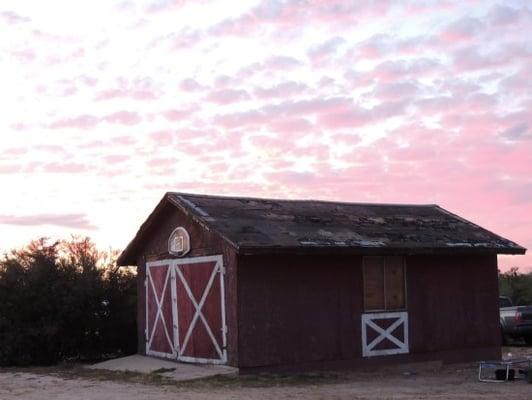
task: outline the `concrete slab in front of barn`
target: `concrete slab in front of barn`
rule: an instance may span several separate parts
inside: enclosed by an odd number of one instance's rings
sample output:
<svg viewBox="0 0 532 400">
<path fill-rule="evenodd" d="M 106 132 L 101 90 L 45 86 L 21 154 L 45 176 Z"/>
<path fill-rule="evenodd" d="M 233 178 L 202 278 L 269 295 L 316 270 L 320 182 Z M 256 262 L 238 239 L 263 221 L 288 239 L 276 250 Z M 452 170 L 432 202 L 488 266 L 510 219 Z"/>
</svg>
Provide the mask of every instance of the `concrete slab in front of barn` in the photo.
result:
<svg viewBox="0 0 532 400">
<path fill-rule="evenodd" d="M 177 381 L 183 381 L 204 378 L 219 375 L 230 375 L 238 373 L 236 368 L 223 365 L 197 364 L 181 363 L 170 361 L 139 355 L 132 355 L 95 364 L 87 367 L 91 369 L 101 369 L 115 371 L 146 373 L 150 373 L 157 372 L 164 376 Z"/>
</svg>

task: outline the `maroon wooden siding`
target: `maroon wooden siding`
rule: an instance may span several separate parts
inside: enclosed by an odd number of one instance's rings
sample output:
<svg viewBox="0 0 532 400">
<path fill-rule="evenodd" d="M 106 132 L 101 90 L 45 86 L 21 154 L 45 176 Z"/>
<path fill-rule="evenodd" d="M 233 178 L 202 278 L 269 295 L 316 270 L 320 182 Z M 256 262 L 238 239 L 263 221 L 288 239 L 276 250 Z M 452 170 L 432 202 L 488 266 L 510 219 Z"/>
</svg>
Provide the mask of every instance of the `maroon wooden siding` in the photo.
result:
<svg viewBox="0 0 532 400">
<path fill-rule="evenodd" d="M 460 349 L 480 347 L 496 347 L 500 358 L 500 333 L 498 293 L 497 257 L 493 256 L 430 257 L 426 256 L 411 257 L 407 258 L 407 284 L 408 310 L 411 316 L 410 323 L 410 336 L 411 348 L 414 353 L 420 353 L 452 350 L 458 353 L 454 356 L 459 357 Z"/>
<path fill-rule="evenodd" d="M 227 243 L 173 206 L 168 205 L 153 223 L 151 231 L 147 236 L 149 238 L 140 253 L 141 255 L 137 261 L 138 269 L 138 280 L 137 284 L 138 298 L 137 314 L 138 336 L 138 353 L 146 354 L 144 329 L 146 325 L 145 316 L 145 292 L 144 283 L 146 271 L 146 262 L 151 261 L 175 258 L 168 253 L 168 239 L 173 230 L 178 226 L 184 227 L 190 235 L 191 250 L 185 257 L 208 256 L 222 254 L 226 272 L 224 276 L 227 330 L 227 347 L 228 365 L 236 365 L 238 358 L 237 337 L 238 331 L 236 309 L 237 300 L 236 277 L 236 256 L 233 250 Z"/>
<path fill-rule="evenodd" d="M 401 355 L 372 357 L 362 360 L 361 337 L 361 315 L 363 309 L 361 256 L 252 256 L 240 257 L 238 270 L 239 366 L 242 370 L 256 370 L 287 366 L 287 369 L 367 365 L 392 362 L 433 360 L 458 361 L 500 357 L 500 338 L 497 301 L 498 297 L 496 256 L 407 256 L 407 309 L 409 316 L 410 353 Z"/>
</svg>

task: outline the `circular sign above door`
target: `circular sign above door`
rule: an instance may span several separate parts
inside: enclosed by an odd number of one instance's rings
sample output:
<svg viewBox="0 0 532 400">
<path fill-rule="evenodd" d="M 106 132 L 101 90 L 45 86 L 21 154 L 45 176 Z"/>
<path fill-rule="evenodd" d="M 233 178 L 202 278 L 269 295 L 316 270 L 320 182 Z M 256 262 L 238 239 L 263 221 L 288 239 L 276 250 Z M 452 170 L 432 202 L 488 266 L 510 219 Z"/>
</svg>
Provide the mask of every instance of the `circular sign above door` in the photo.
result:
<svg viewBox="0 0 532 400">
<path fill-rule="evenodd" d="M 171 234 L 168 241 L 168 252 L 173 255 L 180 257 L 186 255 L 190 250 L 190 237 L 187 231 L 182 227 L 177 227 Z"/>
</svg>

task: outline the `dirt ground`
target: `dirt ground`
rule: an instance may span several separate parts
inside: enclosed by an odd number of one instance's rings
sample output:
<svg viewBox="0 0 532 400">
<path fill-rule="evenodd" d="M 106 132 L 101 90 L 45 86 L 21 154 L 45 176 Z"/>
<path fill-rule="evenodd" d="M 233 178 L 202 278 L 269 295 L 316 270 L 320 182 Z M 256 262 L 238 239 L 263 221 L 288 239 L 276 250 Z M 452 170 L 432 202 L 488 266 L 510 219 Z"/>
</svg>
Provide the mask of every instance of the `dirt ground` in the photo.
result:
<svg viewBox="0 0 532 400">
<path fill-rule="evenodd" d="M 124 373 L 95 372 L 77 367 L 71 368 L 60 367 L 21 369 L 0 369 L 0 400 L 22 399 L 91 400 L 115 400 L 218 399 L 401 399 L 492 399 L 519 400 L 532 399 L 532 385 L 521 380 L 507 383 L 482 383 L 477 380 L 477 364 L 440 366 L 434 363 L 405 366 L 384 371 L 319 374 L 288 376 L 222 377 L 183 383 L 170 382 L 154 373 L 149 376 Z M 514 357 L 524 355 L 532 356 L 532 347 L 503 347 L 503 355 L 511 352 Z"/>
</svg>

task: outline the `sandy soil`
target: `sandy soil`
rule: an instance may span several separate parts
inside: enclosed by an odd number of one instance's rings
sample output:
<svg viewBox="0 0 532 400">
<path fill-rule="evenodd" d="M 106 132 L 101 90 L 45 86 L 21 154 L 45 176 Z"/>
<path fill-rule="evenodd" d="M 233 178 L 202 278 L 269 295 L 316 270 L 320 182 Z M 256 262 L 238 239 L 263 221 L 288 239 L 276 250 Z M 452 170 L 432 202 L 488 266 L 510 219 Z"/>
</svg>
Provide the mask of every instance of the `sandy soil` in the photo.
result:
<svg viewBox="0 0 532 400">
<path fill-rule="evenodd" d="M 61 377 L 54 371 L 36 373 L 0 370 L 0 400 L 18 399 L 97 400 L 129 400 L 152 399 L 156 400 L 177 399 L 285 399 L 462 399 L 494 399 L 517 400 L 532 399 L 532 385 L 520 380 L 508 383 L 481 383 L 477 381 L 477 371 L 476 364 L 459 366 L 431 367 L 413 367 L 409 369 L 397 369 L 386 371 L 360 372 L 338 375 L 330 375 L 327 379 L 307 377 L 302 380 L 292 380 L 288 383 L 278 378 L 257 379 L 251 378 L 233 378 L 229 380 L 205 381 L 192 384 L 171 384 L 159 385 L 153 382 L 146 384 L 117 380 L 104 380 L 87 377 Z M 532 347 L 504 348 L 505 353 L 510 352 L 514 355 L 532 355 Z"/>
</svg>

